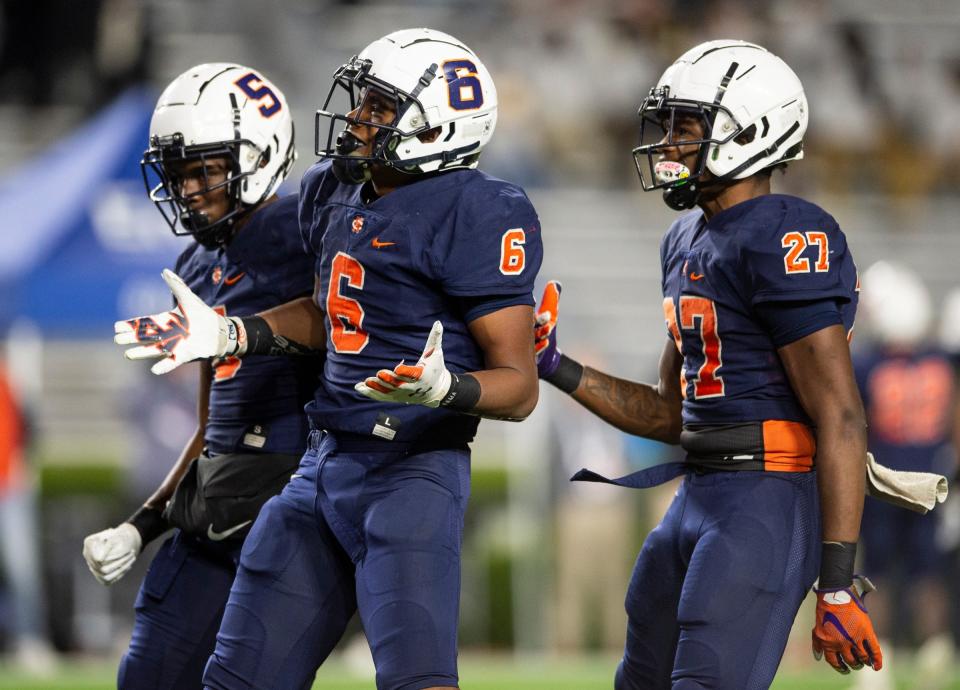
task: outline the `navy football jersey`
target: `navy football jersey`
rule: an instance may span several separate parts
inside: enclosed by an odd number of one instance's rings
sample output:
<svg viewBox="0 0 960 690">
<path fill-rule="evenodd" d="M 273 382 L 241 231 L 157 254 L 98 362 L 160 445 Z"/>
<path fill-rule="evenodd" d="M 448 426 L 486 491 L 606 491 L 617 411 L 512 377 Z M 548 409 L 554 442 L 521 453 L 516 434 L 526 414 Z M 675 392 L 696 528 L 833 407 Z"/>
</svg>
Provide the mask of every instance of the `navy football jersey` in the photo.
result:
<svg viewBox="0 0 960 690">
<path fill-rule="evenodd" d="M 812 203 L 788 195 L 765 195 L 734 205 L 706 221 L 700 209 L 679 217 L 662 240 L 661 252 L 664 310 L 669 332 L 683 356 L 682 385 L 683 395 L 682 414 L 684 425 L 716 425 L 773 420 L 811 424 L 797 399 L 779 359 L 775 343 L 757 313 L 757 306 L 831 299 L 837 302 L 845 329 L 851 333 L 857 304 L 857 273 L 843 233 L 830 215 Z"/>
<path fill-rule="evenodd" d="M 311 293 L 313 288 L 313 259 L 303 248 L 298 228 L 297 196 L 291 194 L 254 212 L 226 248 L 208 249 L 195 242 L 179 257 L 175 271 L 205 303 L 225 315 L 248 316 Z M 205 438 L 208 451 L 217 454 L 256 451 L 296 454 L 304 452 L 309 428 L 302 409 L 311 396 L 320 372 L 320 358 L 252 356 L 241 359 L 230 357 L 215 361 Z"/>
<path fill-rule="evenodd" d="M 400 442 L 431 438 L 457 444 L 472 440 L 479 418 L 447 410 L 375 401 L 356 393 L 354 385 L 382 369 L 392 369 L 402 360 L 411 365 L 419 359 L 434 321 L 440 320 L 444 328 L 442 345 L 447 368 L 454 373 L 484 369 L 483 355 L 468 331 L 468 322 L 494 310 L 513 305 L 533 305 L 533 284 L 542 259 L 539 219 L 522 189 L 475 170 L 457 170 L 421 179 L 365 204 L 361 185 L 340 185 L 324 161 L 308 170 L 301 184 L 301 231 L 304 243 L 315 256 L 316 288 L 314 299 L 326 315 L 327 351 L 324 375 L 307 412 L 315 427 L 337 432 L 378 436 Z"/>
<path fill-rule="evenodd" d="M 857 354 L 854 359 L 855 369 L 868 420 L 868 446 L 880 463 L 897 469 L 916 471 L 938 471 L 937 465 L 950 442 L 955 394 L 954 368 L 949 356 L 938 350 L 925 349 L 914 352 L 874 350 Z"/>
</svg>

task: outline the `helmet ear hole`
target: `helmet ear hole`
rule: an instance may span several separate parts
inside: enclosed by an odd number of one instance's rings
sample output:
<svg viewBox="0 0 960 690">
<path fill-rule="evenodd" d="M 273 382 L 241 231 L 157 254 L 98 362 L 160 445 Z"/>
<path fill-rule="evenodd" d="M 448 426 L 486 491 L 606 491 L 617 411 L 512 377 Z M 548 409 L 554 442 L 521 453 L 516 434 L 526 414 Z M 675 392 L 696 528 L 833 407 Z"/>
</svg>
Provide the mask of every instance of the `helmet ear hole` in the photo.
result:
<svg viewBox="0 0 960 690">
<path fill-rule="evenodd" d="M 423 143 L 432 143 L 438 139 L 442 132 L 442 128 L 438 126 L 426 131 L 416 136 Z"/>
<path fill-rule="evenodd" d="M 752 124 L 736 137 L 734 141 L 739 144 L 744 145 L 754 142 L 757 132 L 757 128 L 756 124 Z"/>
</svg>

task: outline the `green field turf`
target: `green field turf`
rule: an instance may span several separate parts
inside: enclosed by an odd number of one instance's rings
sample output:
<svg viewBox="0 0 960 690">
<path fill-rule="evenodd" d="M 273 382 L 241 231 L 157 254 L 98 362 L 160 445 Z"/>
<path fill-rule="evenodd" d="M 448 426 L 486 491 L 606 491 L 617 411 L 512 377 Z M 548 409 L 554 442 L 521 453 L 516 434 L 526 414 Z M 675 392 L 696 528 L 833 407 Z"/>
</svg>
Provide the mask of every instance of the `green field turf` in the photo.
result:
<svg viewBox="0 0 960 690">
<path fill-rule="evenodd" d="M 461 657 L 462 690 L 611 690 L 615 658 L 587 659 L 583 658 L 518 661 L 508 657 L 493 656 L 489 657 L 470 654 Z M 26 676 L 10 667 L 0 664 L 0 690 L 110 690 L 115 687 L 115 668 L 113 663 L 64 661 L 54 676 L 42 680 Z M 852 678 L 844 677 L 822 667 L 804 671 L 782 671 L 772 687 L 776 690 L 849 690 Z M 313 690 L 374 690 L 373 680 L 354 677 L 341 663 L 334 662 L 322 669 Z M 906 690 L 910 687 L 908 670 L 904 670 L 897 689 Z M 960 690 L 959 672 L 945 690 Z"/>
</svg>

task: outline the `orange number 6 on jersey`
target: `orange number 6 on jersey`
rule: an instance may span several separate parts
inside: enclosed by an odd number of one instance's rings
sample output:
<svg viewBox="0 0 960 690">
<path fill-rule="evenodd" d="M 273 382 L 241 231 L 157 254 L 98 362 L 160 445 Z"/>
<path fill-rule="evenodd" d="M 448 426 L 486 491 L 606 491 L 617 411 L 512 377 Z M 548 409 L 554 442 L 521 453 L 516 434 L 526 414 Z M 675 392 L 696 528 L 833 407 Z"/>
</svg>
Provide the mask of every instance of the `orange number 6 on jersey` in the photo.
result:
<svg viewBox="0 0 960 690">
<path fill-rule="evenodd" d="M 346 279 L 348 286 L 362 291 L 364 284 L 365 270 L 358 260 L 344 253 L 339 251 L 332 261 L 330 280 L 327 291 L 326 311 L 330 327 L 330 336 L 336 351 L 342 353 L 360 353 L 369 341 L 369 336 L 362 326 L 365 313 L 359 302 L 341 294 L 342 279 Z"/>
<path fill-rule="evenodd" d="M 502 236 L 500 270 L 503 275 L 516 275 L 521 273 L 525 266 L 525 252 L 524 248 L 525 240 L 525 232 L 522 228 L 508 229 Z"/>
</svg>

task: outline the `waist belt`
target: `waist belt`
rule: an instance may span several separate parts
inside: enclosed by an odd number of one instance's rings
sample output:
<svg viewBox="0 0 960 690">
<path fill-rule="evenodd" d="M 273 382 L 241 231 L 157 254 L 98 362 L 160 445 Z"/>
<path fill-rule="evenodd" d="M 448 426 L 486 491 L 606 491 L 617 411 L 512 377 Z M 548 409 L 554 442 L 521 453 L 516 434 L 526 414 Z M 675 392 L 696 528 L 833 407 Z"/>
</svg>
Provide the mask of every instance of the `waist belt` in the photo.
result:
<svg viewBox="0 0 960 690">
<path fill-rule="evenodd" d="M 687 453 L 687 462 L 703 469 L 797 472 L 807 472 L 813 469 L 816 446 L 814 435 L 807 425 L 797 422 L 781 420 L 768 420 L 760 422 L 722 425 L 685 425 L 680 435 L 680 445 Z"/>
<path fill-rule="evenodd" d="M 570 481 L 586 481 L 612 484 L 629 488 L 641 489 L 650 488 L 667 482 L 694 469 L 686 463 L 680 462 L 674 462 L 657 465 L 616 479 L 610 479 L 590 470 L 582 469 L 572 476 Z"/>
<path fill-rule="evenodd" d="M 629 488 L 644 489 L 660 485 L 688 472 L 749 471 L 808 472 L 812 470 L 816 445 L 811 429 L 802 423 L 779 420 L 739 424 L 708 426 L 685 426 L 681 433 L 680 445 L 688 452 L 686 461 L 661 464 L 617 478 L 611 479 L 587 469 L 580 469 L 570 481 L 586 481 L 612 484 Z"/>
<path fill-rule="evenodd" d="M 404 454 L 409 455 L 439 450 L 469 450 L 468 443 L 462 439 L 453 439 L 440 436 L 429 438 L 421 438 L 406 442 L 401 442 L 383 439 L 368 435 L 317 430 L 312 430 L 309 435 L 309 448 L 316 451 L 325 437 L 329 437 L 335 444 L 338 450 L 342 452 L 374 453 L 378 452 Z"/>
</svg>

